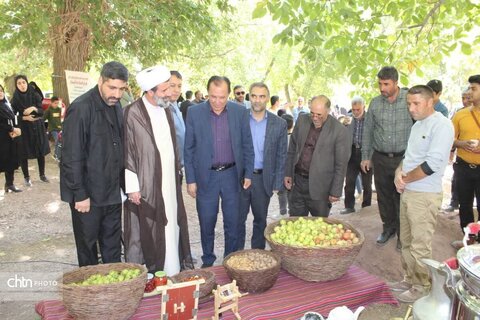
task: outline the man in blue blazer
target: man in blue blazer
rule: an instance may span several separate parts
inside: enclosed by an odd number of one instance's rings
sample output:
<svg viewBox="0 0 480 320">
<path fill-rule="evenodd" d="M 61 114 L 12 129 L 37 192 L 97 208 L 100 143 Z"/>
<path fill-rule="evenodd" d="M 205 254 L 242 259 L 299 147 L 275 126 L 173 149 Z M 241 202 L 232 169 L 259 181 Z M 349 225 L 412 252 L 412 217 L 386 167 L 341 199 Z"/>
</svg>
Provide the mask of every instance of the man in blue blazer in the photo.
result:
<svg viewBox="0 0 480 320">
<path fill-rule="evenodd" d="M 265 249 L 265 244 L 264 231 L 266 224 L 270 199 L 274 192 L 277 192 L 283 189 L 283 182 L 287 149 L 287 126 L 286 121 L 272 113 L 266 111 L 266 105 L 270 98 L 269 88 L 263 83 L 259 82 L 251 85 L 249 90 L 251 103 L 250 116 L 250 127 L 252 135 L 255 157 L 252 184 L 249 188 L 241 191 L 240 200 L 240 219 L 238 227 L 238 250 L 244 249 L 245 241 L 245 223 L 251 206 L 251 209 L 254 217 L 253 226 L 253 232 L 251 240 L 251 248 L 256 249 Z"/>
<path fill-rule="evenodd" d="M 241 188 L 246 189 L 250 186 L 253 173 L 254 153 L 249 123 L 248 109 L 227 100 L 230 93 L 230 82 L 228 78 L 219 76 L 214 76 L 209 79 L 207 87 L 209 97 L 208 101 L 190 107 L 187 116 L 184 159 L 187 188 L 189 195 L 195 198 L 200 225 L 202 248 L 202 267 L 212 266 L 216 259 L 214 252 L 214 234 L 219 206 L 219 198 L 222 198 L 222 207 L 224 227 L 225 245 L 224 257 L 230 253 L 237 250 L 237 235 L 239 216 L 239 197 Z"/>
</svg>

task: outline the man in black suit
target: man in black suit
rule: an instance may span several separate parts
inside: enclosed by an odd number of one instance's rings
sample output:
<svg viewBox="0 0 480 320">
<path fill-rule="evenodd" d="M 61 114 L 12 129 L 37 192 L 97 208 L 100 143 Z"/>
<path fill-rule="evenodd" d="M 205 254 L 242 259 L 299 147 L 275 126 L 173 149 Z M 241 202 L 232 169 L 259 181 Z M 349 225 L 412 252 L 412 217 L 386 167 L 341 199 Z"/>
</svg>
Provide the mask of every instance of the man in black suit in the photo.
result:
<svg viewBox="0 0 480 320">
<path fill-rule="evenodd" d="M 269 204 L 271 196 L 283 189 L 283 182 L 287 149 L 287 122 L 270 112 L 266 111 L 266 105 L 270 98 L 269 89 L 264 83 L 259 82 L 251 84 L 250 89 L 251 108 L 250 111 L 250 127 L 253 143 L 255 156 L 252 183 L 250 187 L 241 191 L 240 200 L 240 220 L 238 224 L 238 250 L 244 249 L 245 241 L 245 225 L 248 214 L 251 207 L 254 218 L 253 225 L 253 233 L 251 241 L 251 248 L 256 249 L 264 249 L 265 245 L 264 230 L 266 226 L 266 222 Z"/>
<path fill-rule="evenodd" d="M 97 86 L 75 99 L 68 109 L 63 126 L 63 144 L 60 168 L 60 183 L 61 199 L 70 204 L 74 234 L 77 251 L 79 266 L 93 265 L 98 264 L 97 249 L 97 241 L 99 244 L 103 263 L 121 262 L 121 221 L 122 205 L 121 188 L 124 184 L 123 123 L 123 115 L 120 100 L 127 86 L 128 76 L 128 71 L 125 66 L 118 62 L 113 61 L 104 65 Z"/>
</svg>

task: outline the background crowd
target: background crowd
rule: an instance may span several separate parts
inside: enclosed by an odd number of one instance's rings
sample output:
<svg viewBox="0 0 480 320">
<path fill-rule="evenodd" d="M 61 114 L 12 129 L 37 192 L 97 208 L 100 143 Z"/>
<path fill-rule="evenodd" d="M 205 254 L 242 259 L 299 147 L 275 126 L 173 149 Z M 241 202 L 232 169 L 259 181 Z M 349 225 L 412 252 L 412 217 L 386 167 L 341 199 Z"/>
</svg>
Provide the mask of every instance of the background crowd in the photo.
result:
<svg viewBox="0 0 480 320">
<path fill-rule="evenodd" d="M 250 211 L 254 217 L 250 248 L 266 248 L 263 233 L 271 197 L 276 193 L 280 206 L 279 215 L 328 217 L 332 204 L 344 197 L 344 214 L 355 213 L 355 190 L 363 193 L 361 208 L 371 206 L 373 178 L 383 229 L 376 241 L 380 247 L 397 235 L 397 249 L 401 252 L 406 274 L 404 281 L 392 285 L 392 289 L 403 291 L 401 299 L 411 303 L 428 292 L 430 283 L 420 259 L 431 256 L 431 239 L 443 194 L 441 180 L 446 166 L 457 150 L 449 211 L 460 207 L 460 227 L 473 221 L 473 200 L 480 187 L 480 123 L 480 76 L 472 76 L 462 96 L 464 108 L 456 113 L 450 123 L 447 109 L 440 100 L 443 88 L 440 80 L 407 89 L 398 87 L 398 71 L 393 67 L 384 67 L 377 73 L 380 95 L 370 101 L 367 113 L 362 97 L 352 97 L 350 109 L 334 106 L 326 95 L 319 95 L 306 100 L 299 96 L 295 105 L 284 103 L 263 83 L 252 83 L 247 90 L 243 85 L 232 86 L 228 77 L 214 76 L 208 80 L 206 97 L 199 91 L 187 91 L 182 99 L 182 74 L 158 66 L 143 70 L 135 76 L 143 95 L 135 100 L 127 89 L 129 71 L 117 61 L 104 64 L 97 86 L 71 103 L 62 126 L 61 100 L 54 97 L 46 111 L 42 107 L 41 91 L 22 74 L 15 78 L 16 88 L 10 103 L 0 86 L 1 149 L 0 171 L 5 173 L 5 191 L 21 192 L 14 184 L 14 171 L 21 167 L 26 188 L 33 186 L 28 170 L 28 159 L 37 159 L 40 182 L 49 183 L 45 173 L 45 156 L 50 153 L 49 136 L 54 140 L 54 159 L 60 161 L 62 200 L 70 203 L 79 265 L 98 264 L 98 247 L 104 263 L 120 261 L 122 234 L 121 213 L 125 215 L 123 236 L 126 260 L 146 264 L 149 270 L 166 270 L 169 275 L 192 266 L 195 259 L 191 255 L 181 184 L 185 181 L 187 193 L 196 200 L 202 243 L 202 268 L 215 264 L 214 231 L 221 204 L 225 238 L 225 255 L 245 247 L 245 224 Z"/>
</svg>

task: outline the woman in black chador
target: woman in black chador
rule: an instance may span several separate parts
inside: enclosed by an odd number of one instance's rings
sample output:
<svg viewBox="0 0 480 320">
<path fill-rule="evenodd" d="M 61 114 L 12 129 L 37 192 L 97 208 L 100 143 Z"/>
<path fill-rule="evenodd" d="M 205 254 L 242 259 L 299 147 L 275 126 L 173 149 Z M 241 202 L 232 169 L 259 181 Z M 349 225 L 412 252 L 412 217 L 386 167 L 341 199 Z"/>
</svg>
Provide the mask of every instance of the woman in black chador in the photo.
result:
<svg viewBox="0 0 480 320">
<path fill-rule="evenodd" d="M 17 149 L 17 144 L 21 131 L 19 128 L 15 128 L 15 117 L 14 112 L 6 98 L 4 88 L 0 84 L 0 172 L 5 172 L 5 192 L 20 192 L 22 191 L 14 186 L 14 172 L 18 167 L 19 165 Z"/>
<path fill-rule="evenodd" d="M 50 151 L 49 143 L 47 137 L 43 119 L 42 99 L 38 93 L 29 85 L 26 76 L 19 75 L 15 77 L 16 88 L 13 96 L 12 103 L 13 110 L 18 113 L 19 124 L 22 131 L 22 143 L 19 152 L 20 163 L 25 180 L 25 185 L 30 186 L 32 185 L 28 170 L 28 159 L 37 159 L 39 171 L 40 180 L 44 182 L 50 182 L 45 175 L 45 157 Z"/>
</svg>

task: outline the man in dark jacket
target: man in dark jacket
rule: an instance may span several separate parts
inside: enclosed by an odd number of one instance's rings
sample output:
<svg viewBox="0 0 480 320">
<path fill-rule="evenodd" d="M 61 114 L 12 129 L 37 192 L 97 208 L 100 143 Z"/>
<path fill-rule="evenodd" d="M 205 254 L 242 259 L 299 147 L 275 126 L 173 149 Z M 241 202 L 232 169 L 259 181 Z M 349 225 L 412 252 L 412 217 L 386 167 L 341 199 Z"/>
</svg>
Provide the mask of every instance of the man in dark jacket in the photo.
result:
<svg viewBox="0 0 480 320">
<path fill-rule="evenodd" d="M 109 62 L 103 66 L 97 86 L 77 98 L 68 108 L 63 127 L 63 145 L 61 161 L 60 179 L 61 199 L 70 204 L 79 266 L 94 265 L 98 263 L 97 252 L 97 240 L 99 244 L 103 263 L 120 262 L 121 250 L 121 210 L 124 163 L 123 158 L 123 118 L 122 111 L 119 101 L 126 88 L 128 79 L 128 71 L 125 66 L 117 62 Z"/>
</svg>

